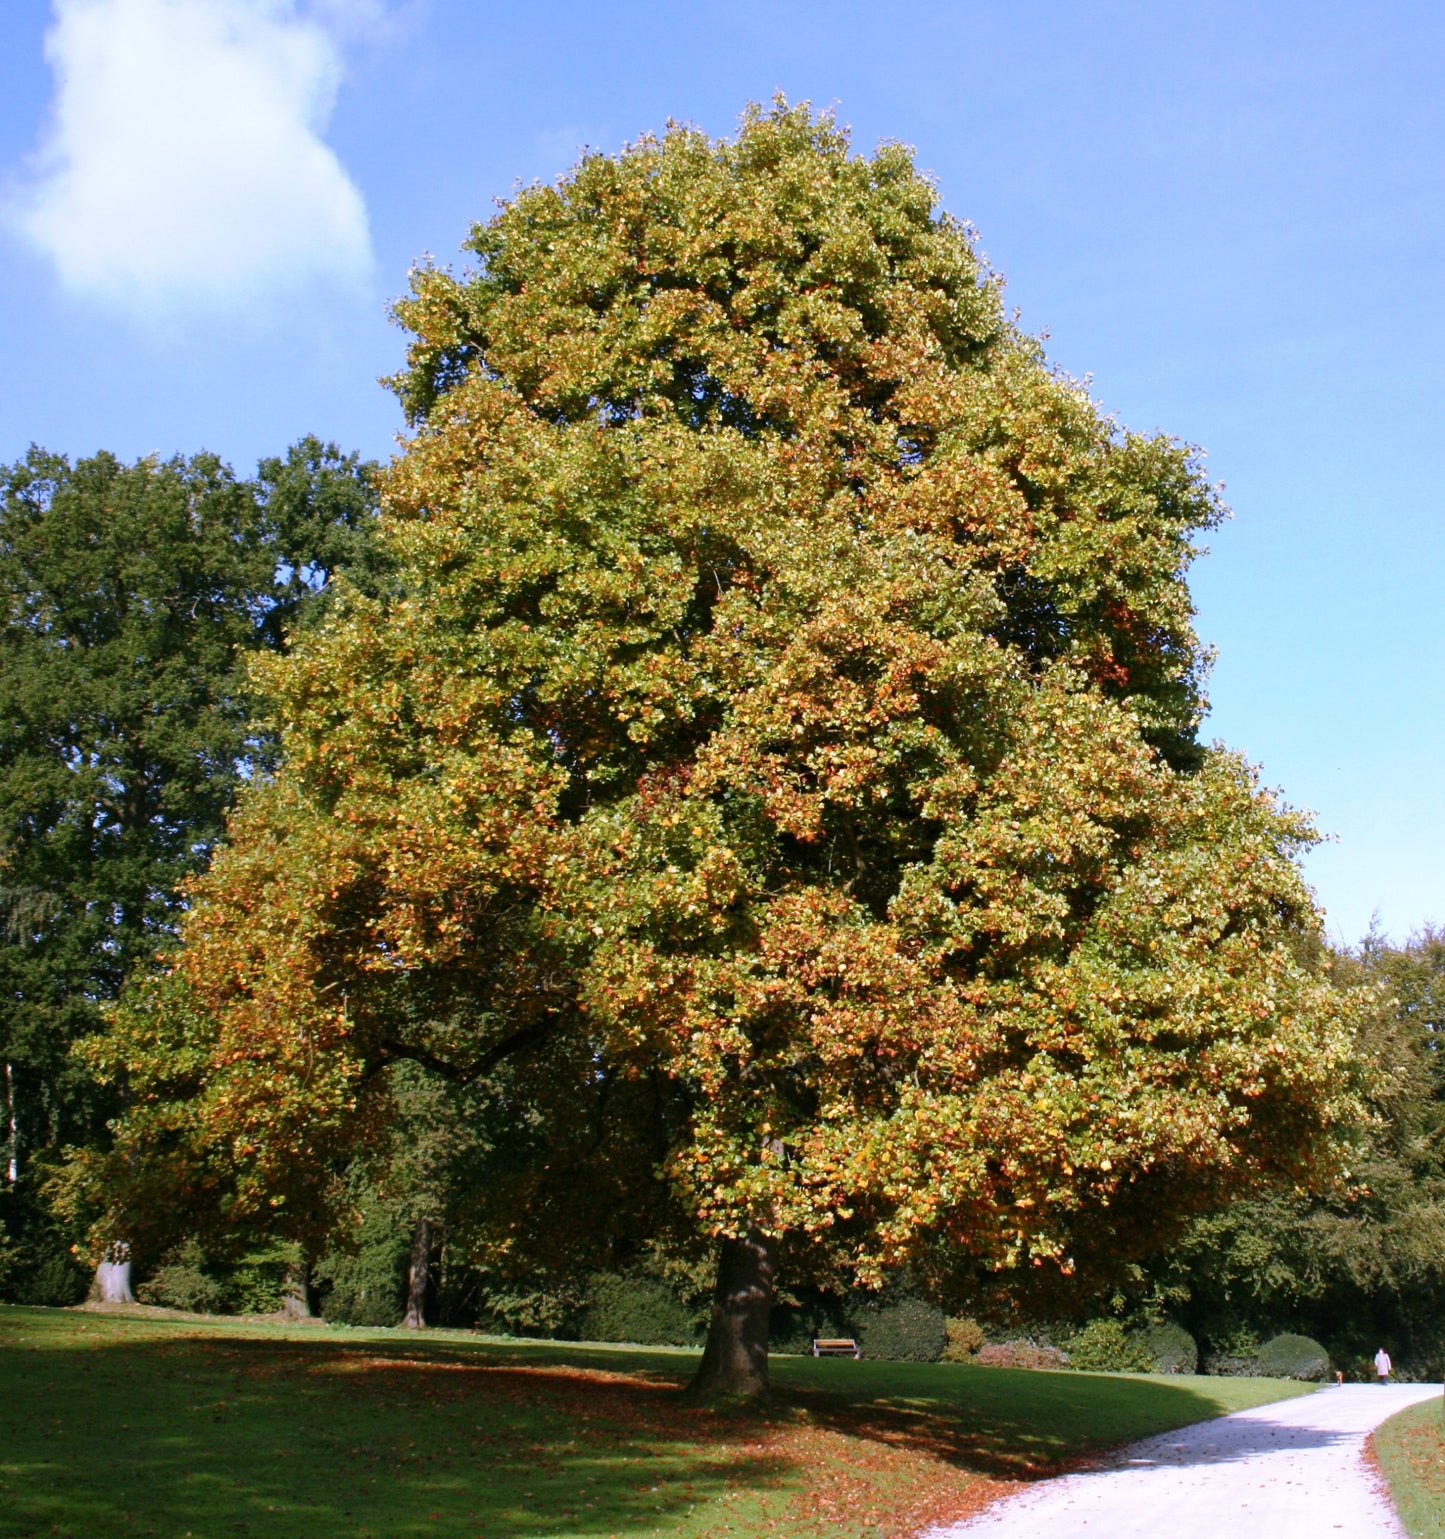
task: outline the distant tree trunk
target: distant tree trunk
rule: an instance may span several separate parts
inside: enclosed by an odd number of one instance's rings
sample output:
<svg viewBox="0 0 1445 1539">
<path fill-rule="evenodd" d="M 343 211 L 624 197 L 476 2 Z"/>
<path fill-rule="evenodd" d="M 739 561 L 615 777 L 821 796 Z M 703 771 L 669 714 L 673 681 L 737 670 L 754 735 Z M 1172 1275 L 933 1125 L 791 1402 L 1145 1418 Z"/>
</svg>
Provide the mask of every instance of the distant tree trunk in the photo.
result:
<svg viewBox="0 0 1445 1539">
<path fill-rule="evenodd" d="M 19 1148 L 18 1119 L 11 1064 L 7 1061 L 4 1065 L 6 1112 L 8 1135 L 8 1160 L 7 1164 L 8 1184 L 13 1188 L 18 1180 L 18 1164 Z"/>
<path fill-rule="evenodd" d="M 432 1226 L 427 1219 L 419 1219 L 414 1227 L 408 1278 L 407 1311 L 402 1325 L 409 1329 L 421 1329 L 426 1327 L 425 1313 L 427 1292 L 430 1279 L 430 1262 L 432 1243 Z"/>
<path fill-rule="evenodd" d="M 283 1315 L 289 1320 L 310 1320 L 314 1318 L 310 1305 L 309 1282 L 309 1269 L 303 1260 L 287 1265 L 283 1276 L 281 1294 L 281 1306 Z"/>
<path fill-rule="evenodd" d="M 115 1243 L 108 1248 L 104 1257 L 97 1266 L 90 1293 L 92 1302 L 134 1304 L 136 1300 L 131 1287 L 131 1275 L 132 1265 L 129 1247 L 126 1243 Z"/>
<path fill-rule="evenodd" d="M 753 1230 L 744 1238 L 726 1238 L 722 1243 L 708 1335 L 702 1360 L 687 1393 L 690 1400 L 700 1403 L 765 1399 L 769 1393 L 768 1344 L 771 1305 L 774 1291 L 776 1240 Z"/>
</svg>

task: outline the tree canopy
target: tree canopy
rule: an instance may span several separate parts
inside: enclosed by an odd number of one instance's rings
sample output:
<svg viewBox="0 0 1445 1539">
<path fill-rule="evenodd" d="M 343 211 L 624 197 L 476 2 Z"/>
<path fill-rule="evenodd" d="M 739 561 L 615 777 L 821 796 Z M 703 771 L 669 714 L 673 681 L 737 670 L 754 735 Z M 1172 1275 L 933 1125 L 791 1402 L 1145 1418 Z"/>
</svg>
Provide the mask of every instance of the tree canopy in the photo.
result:
<svg viewBox="0 0 1445 1539">
<path fill-rule="evenodd" d="M 1348 1184 L 1314 1197 L 1289 1190 L 1267 1193 L 1196 1220 L 1177 1245 L 1150 1268 L 1153 1304 L 1186 1320 L 1209 1343 L 1247 1345 L 1283 1330 L 1300 1330 L 1325 1342 L 1338 1366 L 1366 1365 L 1381 1343 L 1416 1375 L 1435 1376 L 1445 1367 L 1445 1335 L 1437 1306 L 1445 1280 L 1445 1097 L 1438 1036 L 1445 1018 L 1445 934 L 1428 926 L 1397 945 L 1373 929 L 1361 945 L 1337 959 L 1336 970 L 1352 983 L 1369 988 L 1356 1046 L 1364 1066 L 1364 1098 L 1369 1114 L 1355 1129 Z"/>
<path fill-rule="evenodd" d="M 337 542 L 340 523 L 353 545 L 368 540 L 376 509 L 369 468 L 314 439 L 303 439 L 284 457 L 265 463 L 262 482 L 244 481 L 212 455 L 123 463 L 106 452 L 74 462 L 35 448 L 20 463 L 0 469 L 0 998 L 0 1039 L 13 1185 L 24 1185 L 33 1156 L 101 1136 L 113 1095 L 100 1091 L 68 1049 L 100 1024 L 102 1009 L 175 928 L 183 879 L 206 866 L 239 784 L 270 769 L 274 745 L 245 672 L 246 656 L 280 644 L 324 579 L 313 551 Z"/>
<path fill-rule="evenodd" d="M 149 1171 L 228 1212 L 318 1213 L 328 1168 L 383 1118 L 388 1065 L 404 1060 L 494 1087 L 497 1115 L 526 1131 L 481 1196 L 497 1253 L 630 1246 L 661 1232 L 724 1249 L 716 1334 L 766 1292 L 772 1258 L 870 1281 L 907 1264 L 936 1280 L 999 1269 L 1096 1272 L 1153 1248 L 1191 1214 L 1264 1177 L 1304 1181 L 1321 1163 L 1348 1076 L 1348 1006 L 1320 967 L 1316 913 L 1295 861 L 1312 829 L 1261 789 L 1244 761 L 1198 740 L 1206 657 L 1193 632 L 1186 569 L 1221 506 L 1189 448 L 1122 430 L 1009 319 L 996 277 L 900 145 L 859 157 L 831 118 L 781 104 L 748 114 L 733 141 L 678 126 L 518 195 L 470 234 L 471 273 L 420 267 L 396 313 L 413 337 L 397 386 L 414 433 L 382 487 L 389 591 L 345 591 L 288 655 L 258 665 L 284 747 L 280 771 L 250 791 L 209 874 L 197 882 L 174 970 L 132 999 L 103 1050 L 137 1090 L 110 1178 L 139 1223 Z M 717 1384 L 757 1387 L 757 1354 Z"/>
</svg>

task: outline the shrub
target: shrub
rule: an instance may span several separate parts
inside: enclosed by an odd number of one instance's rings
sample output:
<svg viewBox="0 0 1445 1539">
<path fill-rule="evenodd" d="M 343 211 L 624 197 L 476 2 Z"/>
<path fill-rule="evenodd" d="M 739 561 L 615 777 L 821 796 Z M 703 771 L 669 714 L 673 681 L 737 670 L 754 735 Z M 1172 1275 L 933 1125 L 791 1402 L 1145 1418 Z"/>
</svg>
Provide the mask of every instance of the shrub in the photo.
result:
<svg viewBox="0 0 1445 1539">
<path fill-rule="evenodd" d="M 379 1205 L 365 1213 L 355 1238 L 355 1249 L 330 1253 L 319 1260 L 313 1274 L 319 1286 L 326 1289 L 321 1302 L 322 1317 L 329 1322 L 360 1326 L 395 1326 L 404 1315 L 403 1297 L 410 1246 L 409 1233 Z"/>
<path fill-rule="evenodd" d="M 1140 1333 L 1140 1339 L 1152 1361 L 1154 1371 L 1163 1373 L 1194 1374 L 1198 1368 L 1199 1355 L 1196 1342 L 1187 1330 L 1175 1323 L 1166 1321 L 1148 1327 Z"/>
<path fill-rule="evenodd" d="M 979 1349 L 976 1360 L 980 1365 L 1032 1370 L 1058 1370 L 1070 1367 L 1070 1358 L 1066 1353 L 1051 1345 L 1038 1343 L 1029 1338 L 1021 1338 L 1007 1342 L 986 1344 Z"/>
<path fill-rule="evenodd" d="M 225 1286 L 209 1269 L 204 1253 L 196 1240 L 190 1238 L 168 1252 L 153 1276 L 137 1288 L 140 1301 L 152 1305 L 199 1313 L 220 1313 L 227 1303 Z"/>
<path fill-rule="evenodd" d="M 1205 1359 L 1204 1370 L 1208 1374 L 1226 1376 L 1256 1376 L 1259 1372 L 1257 1361 L 1259 1346 L 1258 1338 L 1248 1328 L 1239 1327 L 1220 1332 L 1210 1332 L 1210 1350 Z"/>
<path fill-rule="evenodd" d="M 936 1362 L 942 1358 L 948 1340 L 943 1311 L 919 1298 L 905 1298 L 896 1303 L 864 1308 L 856 1316 L 855 1331 L 863 1357 L 899 1361 Z"/>
<path fill-rule="evenodd" d="M 981 1326 L 971 1318 L 951 1317 L 945 1320 L 946 1342 L 942 1360 L 954 1362 L 973 1361 L 985 1341 L 985 1335 Z"/>
<path fill-rule="evenodd" d="M 20 1269 L 21 1257 L 19 1249 L 4 1230 L 0 1227 L 0 1298 L 8 1298 L 13 1278 Z"/>
<path fill-rule="evenodd" d="M 11 1302 L 23 1305 L 65 1307 L 77 1304 L 85 1298 L 89 1285 L 89 1274 L 77 1262 L 67 1246 L 58 1237 L 45 1236 L 14 1247 L 9 1251 L 10 1269 L 5 1295 Z"/>
<path fill-rule="evenodd" d="M 771 1313 L 770 1332 L 770 1350 L 808 1355 L 814 1338 L 845 1338 L 853 1334 L 853 1328 L 844 1323 L 845 1312 L 835 1300 L 809 1292 L 798 1295 L 789 1295 L 786 1302 L 775 1304 Z"/>
<path fill-rule="evenodd" d="M 1076 1369 L 1087 1371 L 1118 1372 L 1148 1372 L 1154 1369 L 1154 1359 L 1141 1338 L 1126 1331 L 1122 1323 L 1116 1319 L 1100 1318 L 1089 1322 L 1066 1342 L 1069 1363 Z"/>
<path fill-rule="evenodd" d="M 232 1307 L 241 1313 L 256 1314 L 272 1314 L 281 1310 L 285 1292 L 288 1269 L 298 1262 L 297 1248 L 283 1243 L 245 1253 L 231 1270 L 227 1285 L 228 1298 Z"/>
<path fill-rule="evenodd" d="M 596 1274 L 590 1281 L 580 1324 L 581 1333 L 584 1340 L 632 1342 L 643 1345 L 689 1345 L 698 1338 L 691 1315 L 674 1289 L 660 1279 L 632 1272 Z"/>
<path fill-rule="evenodd" d="M 1259 1376 L 1260 1370 L 1256 1358 L 1227 1353 L 1217 1353 L 1206 1356 L 1203 1367 L 1205 1373 L 1214 1376 Z"/>
<path fill-rule="evenodd" d="M 535 1272 L 503 1279 L 489 1274 L 478 1275 L 476 1288 L 477 1328 L 492 1334 L 577 1340 L 579 1317 L 585 1305 L 585 1284 L 570 1275 Z"/>
<path fill-rule="evenodd" d="M 1299 1380 L 1317 1382 L 1327 1379 L 1332 1371 L 1327 1350 L 1319 1342 L 1307 1337 L 1286 1332 L 1273 1338 L 1259 1349 L 1256 1370 L 1260 1375 L 1270 1377 L 1285 1377 Z"/>
</svg>

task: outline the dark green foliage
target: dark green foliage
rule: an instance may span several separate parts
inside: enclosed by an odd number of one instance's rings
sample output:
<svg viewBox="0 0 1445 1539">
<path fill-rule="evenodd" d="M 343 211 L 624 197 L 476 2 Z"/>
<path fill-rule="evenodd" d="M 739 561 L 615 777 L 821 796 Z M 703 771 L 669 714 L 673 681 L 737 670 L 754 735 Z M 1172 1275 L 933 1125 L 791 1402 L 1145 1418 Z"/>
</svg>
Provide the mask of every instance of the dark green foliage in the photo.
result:
<svg viewBox="0 0 1445 1539">
<path fill-rule="evenodd" d="M 299 620 L 309 624 L 325 610 L 325 603 L 313 603 L 335 576 L 344 572 L 348 585 L 372 596 L 383 590 L 391 565 L 377 538 L 377 467 L 309 434 L 290 448 L 284 458 L 262 459 L 257 472 L 268 537 L 281 558 L 269 628 L 272 644 L 282 645 L 286 628 Z"/>
<path fill-rule="evenodd" d="M 1155 1370 L 1155 1359 L 1142 1338 L 1126 1330 L 1122 1322 L 1116 1319 L 1100 1318 L 1089 1322 L 1063 1344 L 1072 1368 L 1085 1371 L 1124 1372 L 1146 1372 Z"/>
<path fill-rule="evenodd" d="M 1331 1371 L 1329 1354 L 1321 1344 L 1307 1337 L 1285 1332 L 1273 1338 L 1260 1347 L 1256 1361 L 1258 1374 L 1269 1377 L 1283 1377 L 1312 1382 L 1324 1381 Z"/>
<path fill-rule="evenodd" d="M 1150 1358 L 1154 1371 L 1165 1373 L 1194 1374 L 1197 1370 L 1199 1356 L 1197 1343 L 1187 1330 L 1175 1323 L 1166 1321 L 1148 1326 L 1138 1333 L 1138 1338 Z"/>
<path fill-rule="evenodd" d="M 225 1285 L 211 1272 L 198 1242 L 192 1239 L 183 1242 L 171 1251 L 153 1275 L 136 1290 L 142 1303 L 194 1312 L 221 1313 L 227 1302 Z"/>
<path fill-rule="evenodd" d="M 1218 1331 L 1209 1339 L 1209 1349 L 1204 1358 L 1203 1370 L 1208 1375 L 1239 1377 L 1257 1376 L 1258 1372 L 1259 1339 L 1248 1327 L 1237 1325 Z"/>
<path fill-rule="evenodd" d="M 394 1214 L 379 1202 L 366 1211 L 349 1247 L 325 1255 L 314 1268 L 314 1278 L 322 1294 L 321 1313 L 326 1321 L 359 1326 L 390 1326 L 398 1324 L 404 1313 L 404 1291 L 409 1249 L 409 1231 L 397 1224 Z"/>
<path fill-rule="evenodd" d="M 83 1300 L 89 1285 L 89 1274 L 73 1256 L 68 1239 L 34 1197 L 33 1184 L 26 1182 L 20 1189 L 0 1192 L 0 1299 L 10 1302 L 46 1306 L 70 1306 Z"/>
<path fill-rule="evenodd" d="M 859 1310 L 854 1321 L 855 1335 L 866 1358 L 918 1362 L 937 1362 L 941 1359 L 948 1340 L 944 1313 L 938 1307 L 918 1298 L 905 1298 L 896 1302 Z"/>
<path fill-rule="evenodd" d="M 845 1306 L 835 1297 L 816 1289 L 800 1289 L 786 1295 L 784 1301 L 774 1305 L 770 1322 L 770 1349 L 779 1352 L 809 1354 L 813 1339 L 846 1337 L 852 1335 L 852 1327 L 847 1323 Z"/>
<path fill-rule="evenodd" d="M 22 1159 L 45 1147 L 87 1139 L 107 1110 L 66 1050 L 99 1022 L 99 1007 L 172 928 L 182 879 L 205 863 L 245 767 L 264 755 L 237 662 L 259 639 L 257 627 L 274 568 L 253 492 L 212 456 L 126 466 L 105 453 L 75 464 L 33 449 L 22 464 L 0 469 L 0 877 L 4 930 L 0 937 L 0 1046 L 9 1065 Z"/>
<path fill-rule="evenodd" d="M 0 472 L 0 1000 L 0 1100 L 15 1119 L 20 1204 L 38 1198 L 36 1157 L 64 1146 L 97 1142 L 116 1107 L 115 1091 L 100 1093 L 69 1048 L 96 1027 L 129 972 L 150 962 L 180 915 L 182 882 L 207 864 L 238 786 L 268 766 L 273 752 L 246 674 L 247 655 L 277 645 L 331 571 L 353 561 L 367 572 L 375 504 L 372 468 L 310 438 L 265 468 L 262 483 L 243 482 L 213 454 L 124 464 L 106 452 L 74 462 L 38 449 Z"/>
<path fill-rule="evenodd" d="M 577 1321 L 583 1307 L 585 1295 L 585 1282 L 566 1274 L 531 1273 L 523 1276 L 503 1278 L 487 1275 L 479 1277 L 475 1295 L 477 1303 L 474 1319 L 481 1330 L 494 1334 L 547 1338 L 574 1339 L 578 1336 Z"/>
<path fill-rule="evenodd" d="M 595 1274 L 590 1280 L 578 1329 L 583 1340 L 626 1342 L 642 1345 L 689 1345 L 701 1338 L 697 1320 L 672 1287 L 662 1280 L 637 1271 Z"/>
<path fill-rule="evenodd" d="M 89 1275 L 78 1263 L 68 1247 L 58 1237 L 44 1236 L 16 1248 L 16 1262 L 7 1281 L 5 1298 L 17 1304 L 62 1307 L 78 1304 L 85 1298 L 89 1284 Z"/>
<path fill-rule="evenodd" d="M 277 1243 L 243 1253 L 237 1259 L 227 1262 L 209 1258 L 198 1238 L 191 1235 L 167 1252 L 160 1266 L 135 1290 L 142 1303 L 201 1313 L 273 1314 L 282 1308 L 284 1284 L 288 1267 L 294 1265 L 298 1254 L 292 1245 Z"/>
<path fill-rule="evenodd" d="M 1364 1092 L 1375 1121 L 1357 1130 L 1350 1190 L 1312 1201 L 1284 1192 L 1262 1195 L 1193 1222 L 1182 1243 L 1152 1269 L 1156 1302 L 1187 1325 L 1205 1346 L 1211 1372 L 1249 1371 L 1257 1341 L 1286 1328 L 1326 1343 L 1336 1361 L 1365 1361 L 1386 1340 L 1404 1370 L 1424 1378 L 1445 1372 L 1445 1331 L 1438 1304 L 1445 1291 L 1445 1071 L 1438 1046 L 1445 1017 L 1445 934 L 1426 927 L 1398 947 L 1375 933 L 1334 963 L 1339 980 L 1374 988 L 1377 1002 L 1365 1019 L 1360 1038 Z"/>
<path fill-rule="evenodd" d="M 299 1251 L 288 1243 L 274 1243 L 268 1246 L 248 1251 L 227 1269 L 226 1280 L 227 1308 L 243 1314 L 272 1314 L 282 1308 L 287 1270 L 299 1262 Z"/>
</svg>

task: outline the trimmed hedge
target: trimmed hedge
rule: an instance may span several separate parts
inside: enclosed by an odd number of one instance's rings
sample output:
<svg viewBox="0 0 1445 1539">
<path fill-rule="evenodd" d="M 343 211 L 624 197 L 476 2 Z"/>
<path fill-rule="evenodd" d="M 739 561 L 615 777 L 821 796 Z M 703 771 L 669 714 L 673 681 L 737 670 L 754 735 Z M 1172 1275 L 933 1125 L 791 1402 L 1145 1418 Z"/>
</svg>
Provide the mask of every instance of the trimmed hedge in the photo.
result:
<svg viewBox="0 0 1445 1539">
<path fill-rule="evenodd" d="M 1149 1372 L 1155 1369 L 1155 1359 L 1140 1336 L 1126 1331 L 1121 1321 L 1109 1318 L 1101 1318 L 1089 1322 L 1064 1344 L 1071 1367 L 1084 1371 L 1111 1372 Z"/>
<path fill-rule="evenodd" d="M 206 1259 L 198 1242 L 189 1238 L 169 1252 L 156 1272 L 136 1289 L 139 1301 L 152 1305 L 199 1313 L 221 1313 L 227 1303 L 226 1290 L 222 1282 L 208 1270 Z"/>
<path fill-rule="evenodd" d="M 1328 1351 L 1318 1342 L 1305 1336 L 1283 1332 L 1260 1347 L 1256 1362 L 1256 1372 L 1265 1377 L 1283 1377 L 1312 1382 L 1322 1381 L 1330 1377 L 1331 1367 Z"/>
<path fill-rule="evenodd" d="M 589 1284 L 580 1323 L 580 1334 L 584 1340 L 634 1343 L 640 1345 L 691 1345 L 699 1338 L 694 1319 L 675 1291 L 660 1279 L 632 1273 L 595 1273 Z"/>
<path fill-rule="evenodd" d="M 1193 1336 L 1181 1326 L 1173 1322 L 1163 1322 L 1144 1329 L 1140 1334 L 1141 1341 L 1152 1360 L 1154 1371 L 1175 1374 L 1194 1374 L 1198 1371 L 1199 1357 L 1198 1346 Z"/>
<path fill-rule="evenodd" d="M 906 1298 L 896 1303 L 859 1310 L 854 1323 L 854 1331 L 864 1358 L 900 1361 L 935 1362 L 942 1359 L 948 1340 L 945 1317 L 941 1309 L 919 1298 Z"/>
</svg>

